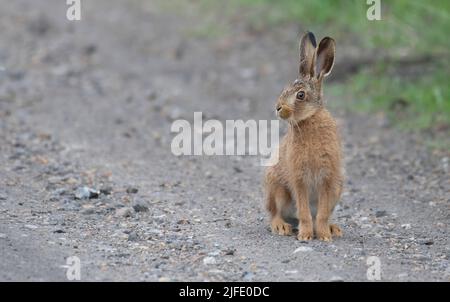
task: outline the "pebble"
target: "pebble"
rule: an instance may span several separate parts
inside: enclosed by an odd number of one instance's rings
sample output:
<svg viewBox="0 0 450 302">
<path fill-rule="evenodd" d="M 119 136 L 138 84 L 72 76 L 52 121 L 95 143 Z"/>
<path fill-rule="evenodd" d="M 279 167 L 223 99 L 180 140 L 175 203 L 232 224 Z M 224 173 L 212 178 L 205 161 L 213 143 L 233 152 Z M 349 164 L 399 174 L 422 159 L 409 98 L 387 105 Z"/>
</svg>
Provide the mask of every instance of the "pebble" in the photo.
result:
<svg viewBox="0 0 450 302">
<path fill-rule="evenodd" d="M 153 101 L 157 99 L 158 95 L 159 94 L 155 91 L 157 90 L 148 90 L 145 94 L 146 99 L 150 101 Z"/>
<path fill-rule="evenodd" d="M 177 223 L 177 224 L 181 225 L 185 225 L 190 224 L 189 220 L 187 219 L 180 219 L 182 220 L 178 220 Z"/>
<path fill-rule="evenodd" d="M 6 195 L 2 194 L 0 194 L 0 200 L 6 200 L 7 199 Z"/>
<path fill-rule="evenodd" d="M 112 193 L 113 189 L 114 188 L 107 186 L 109 187 L 104 187 L 100 189 L 100 193 L 104 195 L 110 195 Z"/>
<path fill-rule="evenodd" d="M 84 186 L 79 188 L 78 188 L 75 193 L 75 198 L 78 199 L 82 200 L 83 199 L 94 199 L 99 197 L 100 193 L 100 192 L 94 189 Z"/>
<path fill-rule="evenodd" d="M 80 211 L 80 213 L 84 215 L 89 215 L 94 214 L 95 210 L 94 212 L 94 208 L 86 208 Z"/>
<path fill-rule="evenodd" d="M 38 226 L 33 225 L 29 224 L 27 224 L 23 226 L 25 227 L 25 228 L 33 230 L 38 228 Z"/>
<path fill-rule="evenodd" d="M 255 275 L 251 272 L 246 271 L 246 273 L 245 271 L 242 275 L 242 279 L 245 281 L 249 281 L 253 280 L 254 276 Z"/>
<path fill-rule="evenodd" d="M 403 224 L 400 226 L 406 230 L 412 229 L 411 228 L 411 224 Z"/>
<path fill-rule="evenodd" d="M 139 237 L 137 233 L 133 231 L 129 233 L 128 236 L 128 241 L 138 241 L 139 239 Z"/>
<path fill-rule="evenodd" d="M 208 256 L 219 256 L 221 252 L 220 250 L 218 250 L 208 253 Z"/>
<path fill-rule="evenodd" d="M 292 253 L 295 254 L 299 252 L 309 252 L 313 251 L 313 248 L 304 246 L 301 246 L 296 249 L 294 249 L 296 250 Z"/>
<path fill-rule="evenodd" d="M 67 189 L 65 188 L 59 188 L 55 190 L 51 193 L 54 195 L 63 195 L 67 194 Z"/>
<path fill-rule="evenodd" d="M 233 256 L 235 254 L 235 250 L 233 249 L 228 249 L 230 250 L 226 250 L 225 249 L 224 254 L 228 256 Z"/>
<path fill-rule="evenodd" d="M 7 237 L 7 235 L 2 233 L 0 233 L 0 239 L 6 239 Z"/>
<path fill-rule="evenodd" d="M 129 207 L 122 207 L 124 208 L 116 209 L 115 216 L 118 217 L 128 217 L 132 216 L 133 212 L 133 209 Z"/>
<path fill-rule="evenodd" d="M 205 257 L 203 260 L 203 264 L 206 265 L 213 265 L 217 263 L 216 259 L 214 257 L 208 256 L 209 257 Z"/>
<path fill-rule="evenodd" d="M 133 206 L 134 211 L 137 212 L 148 212 L 149 210 L 149 209 L 144 203 L 140 202 L 139 202 L 134 205 Z"/>
<path fill-rule="evenodd" d="M 420 240 L 419 242 L 420 244 L 429 246 L 434 244 L 434 241 L 430 239 L 423 239 L 425 240 Z"/>
<path fill-rule="evenodd" d="M 378 218 L 382 217 L 387 216 L 387 211 L 385 210 L 378 210 L 380 211 L 376 211 L 375 216 Z"/>
<path fill-rule="evenodd" d="M 128 187 L 126 190 L 127 193 L 130 194 L 134 194 L 138 193 L 138 189 L 134 187 Z"/>
</svg>

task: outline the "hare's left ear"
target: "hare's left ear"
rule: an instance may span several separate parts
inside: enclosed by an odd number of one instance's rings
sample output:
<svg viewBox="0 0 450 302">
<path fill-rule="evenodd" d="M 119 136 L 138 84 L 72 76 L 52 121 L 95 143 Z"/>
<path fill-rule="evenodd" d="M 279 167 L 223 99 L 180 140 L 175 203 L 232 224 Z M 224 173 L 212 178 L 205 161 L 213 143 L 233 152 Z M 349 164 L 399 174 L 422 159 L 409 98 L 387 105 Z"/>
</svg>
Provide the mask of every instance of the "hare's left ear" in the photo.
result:
<svg viewBox="0 0 450 302">
<path fill-rule="evenodd" d="M 329 75 L 333 67 L 335 58 L 335 40 L 329 37 L 326 37 L 321 40 L 317 49 L 317 76 L 320 81 L 325 77 Z"/>
</svg>

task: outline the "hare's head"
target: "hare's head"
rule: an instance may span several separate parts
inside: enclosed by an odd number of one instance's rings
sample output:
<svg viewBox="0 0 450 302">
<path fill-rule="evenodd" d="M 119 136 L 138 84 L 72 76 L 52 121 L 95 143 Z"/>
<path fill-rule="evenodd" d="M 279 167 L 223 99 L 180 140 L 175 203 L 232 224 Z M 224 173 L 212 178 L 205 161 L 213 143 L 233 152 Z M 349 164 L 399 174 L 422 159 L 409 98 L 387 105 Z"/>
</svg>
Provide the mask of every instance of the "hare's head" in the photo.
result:
<svg viewBox="0 0 450 302">
<path fill-rule="evenodd" d="M 322 82 L 324 78 L 329 75 L 334 64 L 335 52 L 335 42 L 331 37 L 326 37 L 321 40 L 317 47 L 314 35 L 308 31 L 302 38 L 300 42 L 300 56 L 299 77 L 285 88 L 278 99 L 276 106 L 276 111 L 278 116 L 289 121 L 296 122 L 307 119 L 323 106 L 322 95 Z"/>
</svg>

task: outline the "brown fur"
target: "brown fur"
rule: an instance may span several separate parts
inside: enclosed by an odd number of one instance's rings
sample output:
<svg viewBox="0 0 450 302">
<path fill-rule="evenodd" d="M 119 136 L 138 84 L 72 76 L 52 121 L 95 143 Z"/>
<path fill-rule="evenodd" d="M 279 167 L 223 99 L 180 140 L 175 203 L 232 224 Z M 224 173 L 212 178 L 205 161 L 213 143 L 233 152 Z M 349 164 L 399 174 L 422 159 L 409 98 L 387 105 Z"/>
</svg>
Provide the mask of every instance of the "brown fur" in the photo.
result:
<svg viewBox="0 0 450 302">
<path fill-rule="evenodd" d="M 332 68 L 334 60 L 334 41 L 330 38 L 324 38 L 316 50 L 314 36 L 309 32 L 301 39 L 300 54 L 300 78 L 285 88 L 279 97 L 276 107 L 279 116 L 289 122 L 289 130 L 280 143 L 278 163 L 268 168 L 265 177 L 265 184 L 267 203 L 267 208 L 271 216 L 271 225 L 272 231 L 281 235 L 288 235 L 292 233 L 292 227 L 285 220 L 289 214 L 289 209 L 295 199 L 296 215 L 299 221 L 298 240 L 309 240 L 313 238 L 314 230 L 317 238 L 326 241 L 331 241 L 332 235 L 341 237 L 342 233 L 338 226 L 329 222 L 333 210 L 341 195 L 343 184 L 343 179 L 341 163 L 341 148 L 336 123 L 332 116 L 324 107 L 322 96 L 322 79 L 329 74 Z M 315 66 L 310 64 L 317 59 L 319 63 L 317 77 L 315 70 Z M 299 90 L 305 94 L 303 100 L 297 98 Z M 316 208 L 316 213 L 311 213 L 311 208 Z M 315 219 L 313 224 L 313 214 Z"/>
</svg>

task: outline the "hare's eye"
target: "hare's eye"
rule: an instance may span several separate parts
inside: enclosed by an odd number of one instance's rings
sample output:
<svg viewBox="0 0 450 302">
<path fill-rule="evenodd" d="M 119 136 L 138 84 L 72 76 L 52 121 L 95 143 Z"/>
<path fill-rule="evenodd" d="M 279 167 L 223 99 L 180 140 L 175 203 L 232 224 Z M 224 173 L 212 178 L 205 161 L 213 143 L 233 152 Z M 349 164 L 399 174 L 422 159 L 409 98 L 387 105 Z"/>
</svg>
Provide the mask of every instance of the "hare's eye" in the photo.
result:
<svg viewBox="0 0 450 302">
<path fill-rule="evenodd" d="M 296 96 L 296 98 L 300 100 L 304 100 L 305 96 L 305 92 L 303 91 L 299 91 Z"/>
</svg>

